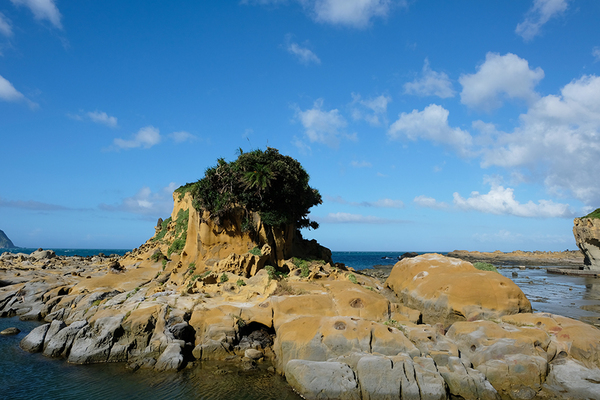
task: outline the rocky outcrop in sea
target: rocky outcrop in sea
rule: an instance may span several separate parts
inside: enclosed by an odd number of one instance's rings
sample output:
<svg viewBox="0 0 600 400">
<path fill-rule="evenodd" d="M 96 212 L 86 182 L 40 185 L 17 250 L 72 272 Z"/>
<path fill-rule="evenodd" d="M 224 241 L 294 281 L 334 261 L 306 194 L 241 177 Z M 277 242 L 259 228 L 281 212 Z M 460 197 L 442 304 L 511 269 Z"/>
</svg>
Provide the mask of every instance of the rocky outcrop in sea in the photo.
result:
<svg viewBox="0 0 600 400">
<path fill-rule="evenodd" d="M 2 230 L 0 230 L 0 249 L 9 248 L 16 248 L 14 244 Z"/>
<path fill-rule="evenodd" d="M 23 349 L 53 357 L 63 357 L 74 364 L 124 362 L 132 369 L 151 368 L 157 372 L 174 371 L 201 360 L 228 360 L 245 369 L 262 362 L 272 363 L 274 373 L 282 374 L 296 391 L 308 399 L 463 399 L 600 398 L 600 330 L 582 322 L 549 313 L 532 313 L 530 301 L 511 280 L 491 271 L 478 271 L 469 262 L 436 254 L 427 254 L 398 261 L 385 282 L 331 262 L 330 252 L 313 241 L 304 241 L 292 228 L 268 229 L 257 218 L 254 233 L 241 230 L 242 220 L 234 215 L 229 224 L 217 226 L 193 207 L 190 198 L 176 196 L 172 218 L 157 225 L 155 237 L 124 257 L 58 257 L 42 250 L 31 256 L 4 253 L 0 258 L 0 315 L 42 320 L 43 324 L 29 333 L 20 344 Z"/>
</svg>

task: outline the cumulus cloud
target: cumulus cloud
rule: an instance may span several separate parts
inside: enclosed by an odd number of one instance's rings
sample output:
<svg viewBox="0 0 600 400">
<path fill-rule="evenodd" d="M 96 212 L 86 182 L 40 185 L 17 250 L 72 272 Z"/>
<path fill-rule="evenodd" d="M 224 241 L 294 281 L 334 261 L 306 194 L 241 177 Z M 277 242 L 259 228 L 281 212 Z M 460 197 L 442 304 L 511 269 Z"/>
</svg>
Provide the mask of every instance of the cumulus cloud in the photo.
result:
<svg viewBox="0 0 600 400">
<path fill-rule="evenodd" d="M 356 120 L 365 119 L 371 126 L 379 126 L 383 124 L 387 124 L 387 120 L 386 116 L 387 110 L 387 106 L 392 100 L 391 96 L 381 95 L 374 98 L 362 99 L 360 94 L 351 93 L 353 99 L 352 104 L 353 109 L 352 112 L 352 117 Z"/>
<path fill-rule="evenodd" d="M 433 71 L 430 67 L 428 59 L 426 57 L 424 64 L 421 77 L 414 80 L 414 81 L 406 83 L 404 86 L 405 93 L 420 96 L 437 96 L 441 98 L 445 98 L 454 97 L 455 93 L 450 80 L 446 73 Z"/>
<path fill-rule="evenodd" d="M 173 199 L 172 195 L 177 186 L 173 181 L 167 186 L 157 192 L 153 192 L 149 187 L 143 187 L 133 196 L 124 198 L 120 204 L 114 205 L 100 204 L 99 208 L 106 211 L 119 211 L 158 217 L 165 216 L 171 213 Z"/>
<path fill-rule="evenodd" d="M 422 139 L 444 144 L 456 150 L 460 155 L 465 156 L 470 155 L 470 149 L 472 145 L 472 138 L 469 133 L 459 128 L 453 128 L 449 126 L 448 121 L 449 111 L 438 105 L 431 104 L 422 111 L 414 110 L 410 113 L 401 113 L 398 120 L 391 125 L 388 131 L 388 135 L 391 139 L 396 140 L 405 137 L 410 140 L 415 140 Z"/>
<path fill-rule="evenodd" d="M 310 142 L 321 143 L 334 148 L 338 146 L 340 141 L 340 137 L 350 137 L 344 134 L 341 130 L 346 127 L 347 123 L 346 121 L 337 109 L 326 111 L 322 109 L 323 105 L 323 99 L 319 99 L 314 102 L 313 108 L 303 111 L 296 107 L 296 117 L 301 123 L 305 130 L 305 134 Z"/>
<path fill-rule="evenodd" d="M 372 216 L 368 216 L 357 214 L 346 213 L 342 212 L 336 213 L 330 213 L 324 217 L 314 217 L 315 220 L 320 223 L 348 223 L 371 224 L 379 224 L 402 223 L 406 222 L 400 220 L 383 218 Z"/>
<path fill-rule="evenodd" d="M 361 28 L 367 26 L 372 18 L 377 17 L 385 18 L 389 14 L 391 7 L 395 4 L 390 0 L 303 0 L 302 2 L 311 9 L 314 19 L 319 22 L 335 24 Z"/>
<path fill-rule="evenodd" d="M 501 107 L 503 98 L 516 99 L 521 99 L 531 103 L 540 97 L 533 89 L 544 76 L 544 71 L 540 68 L 530 69 L 527 61 L 511 53 L 502 56 L 496 53 L 488 52 L 484 63 L 479 66 L 476 73 L 461 75 L 459 81 L 463 88 L 461 95 L 461 102 L 470 107 L 489 111 Z"/>
<path fill-rule="evenodd" d="M 493 185 L 489 193 L 485 194 L 481 194 L 476 191 L 472 192 L 470 197 L 465 199 L 459 193 L 455 192 L 453 196 L 455 205 L 464 210 L 471 210 L 500 215 L 512 215 L 520 217 L 536 217 L 541 218 L 564 217 L 573 217 L 574 215 L 570 209 L 568 204 L 555 203 L 549 200 L 541 200 L 537 203 L 530 201 L 524 204 L 519 203 L 515 198 L 514 193 L 514 189 L 497 185 Z"/>
<path fill-rule="evenodd" d="M 11 22 L 4 14 L 0 12 L 0 34 L 1 34 L 7 37 L 11 37 L 13 35 Z"/>
<path fill-rule="evenodd" d="M 440 209 L 447 208 L 449 204 L 442 202 L 438 202 L 436 199 L 422 195 L 415 197 L 413 201 L 417 206 L 425 208 Z"/>
<path fill-rule="evenodd" d="M 306 12 L 317 22 L 359 28 L 363 28 L 369 25 L 372 19 L 377 18 L 386 18 L 394 7 L 407 5 L 407 0 L 295 0 L 295 2 L 300 3 Z M 242 0 L 241 4 L 254 4 L 268 6 L 290 3 L 293 1 L 281 0 Z"/>
<path fill-rule="evenodd" d="M 101 112 L 97 110 L 95 111 L 86 113 L 86 116 L 92 120 L 93 122 L 105 125 L 110 127 L 113 128 L 117 127 L 117 118 L 112 116 L 110 116 L 105 112 Z"/>
<path fill-rule="evenodd" d="M 301 46 L 297 43 L 291 41 L 291 35 L 286 35 L 286 48 L 287 52 L 293 55 L 303 64 L 308 65 L 312 63 L 320 65 L 321 61 L 317 55 L 312 51 L 306 47 Z"/>
<path fill-rule="evenodd" d="M 600 186 L 592 184 L 600 174 L 600 108 L 600 77 L 590 75 L 573 81 L 563 87 L 560 95 L 551 95 L 541 98 L 531 106 L 527 113 L 520 116 L 520 125 L 512 133 L 499 133 L 493 144 L 484 149 L 482 163 L 484 167 L 495 165 L 507 168 L 526 167 L 545 177 L 544 182 L 552 193 L 563 194 L 569 192 L 587 205 L 600 204 Z"/>
<path fill-rule="evenodd" d="M 515 30 L 516 33 L 522 37 L 525 41 L 529 41 L 539 34 L 541 27 L 551 19 L 564 13 L 568 7 L 568 0 L 534 0 L 532 8 L 527 13 L 524 21 L 518 24 Z"/>
<path fill-rule="evenodd" d="M 33 14 L 35 19 L 40 20 L 47 20 L 58 29 L 62 29 L 62 25 L 61 20 L 62 17 L 56 5 L 54 0 L 10 0 L 16 6 L 25 6 L 31 10 Z"/>
<path fill-rule="evenodd" d="M 148 127 L 141 128 L 130 140 L 126 140 L 119 138 L 114 139 L 114 145 L 119 149 L 128 149 L 141 147 L 146 149 L 151 147 L 161 142 L 161 136 L 158 129 L 151 126 L 146 126 Z"/>
<path fill-rule="evenodd" d="M 197 140 L 196 136 L 186 131 L 177 131 L 179 132 L 174 132 L 170 134 L 169 133 L 169 138 L 171 138 L 175 143 L 192 142 L 193 142 Z"/>
</svg>

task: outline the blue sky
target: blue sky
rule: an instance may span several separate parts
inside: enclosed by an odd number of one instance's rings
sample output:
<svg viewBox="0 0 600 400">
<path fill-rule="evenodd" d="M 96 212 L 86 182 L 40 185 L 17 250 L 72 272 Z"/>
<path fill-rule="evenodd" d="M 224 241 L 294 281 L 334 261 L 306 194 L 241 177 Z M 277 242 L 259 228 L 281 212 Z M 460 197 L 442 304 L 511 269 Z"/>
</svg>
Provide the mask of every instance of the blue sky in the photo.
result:
<svg viewBox="0 0 600 400">
<path fill-rule="evenodd" d="M 261 0 L 182 2 L 120 1 L 0 0 L 0 156 L 4 166 L 0 186 L 0 226 L 17 246 L 53 248 L 135 248 L 152 236 L 157 218 L 170 215 L 173 189 L 198 179 L 220 157 L 235 159 L 236 150 L 274 147 L 302 162 L 325 201 L 311 212 L 322 227 L 303 234 L 334 250 L 447 251 L 458 249 L 490 251 L 575 249 L 571 220 L 600 206 L 600 28 L 600 3 L 594 0 L 473 1 L 375 0 Z"/>
</svg>

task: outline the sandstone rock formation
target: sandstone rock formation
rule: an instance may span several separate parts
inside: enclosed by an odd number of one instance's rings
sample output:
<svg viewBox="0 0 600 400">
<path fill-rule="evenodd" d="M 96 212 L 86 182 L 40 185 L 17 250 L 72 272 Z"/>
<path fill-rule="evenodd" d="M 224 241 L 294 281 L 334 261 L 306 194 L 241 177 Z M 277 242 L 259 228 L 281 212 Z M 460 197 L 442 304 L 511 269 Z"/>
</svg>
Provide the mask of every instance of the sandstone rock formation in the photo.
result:
<svg viewBox="0 0 600 400">
<path fill-rule="evenodd" d="M 180 199 L 177 195 L 171 219 L 158 225 L 155 237 L 124 257 L 58 257 L 40 250 L 35 256 L 3 254 L 0 261 L 0 315 L 42 320 L 47 323 L 31 331 L 21 342 L 23 350 L 66 359 L 71 363 L 125 362 L 131 369 L 148 368 L 158 372 L 180 369 L 196 361 L 227 360 L 246 365 L 267 361 L 306 399 L 459 399 L 600 398 L 600 330 L 584 323 L 551 314 L 532 314 L 529 302 L 515 283 L 495 272 L 478 271 L 470 263 L 432 253 L 398 261 L 385 283 L 330 261 L 330 252 L 316 243 L 302 240 L 290 229 L 270 229 L 255 216 L 255 234 L 243 231 L 235 212 L 230 222 L 219 226 L 193 208 L 191 199 L 185 195 Z"/>
<path fill-rule="evenodd" d="M 588 270 L 600 271 L 600 219 L 596 218 L 583 218 L 576 218 L 574 221 L 573 233 L 578 246 L 585 256 L 584 262 Z"/>
</svg>

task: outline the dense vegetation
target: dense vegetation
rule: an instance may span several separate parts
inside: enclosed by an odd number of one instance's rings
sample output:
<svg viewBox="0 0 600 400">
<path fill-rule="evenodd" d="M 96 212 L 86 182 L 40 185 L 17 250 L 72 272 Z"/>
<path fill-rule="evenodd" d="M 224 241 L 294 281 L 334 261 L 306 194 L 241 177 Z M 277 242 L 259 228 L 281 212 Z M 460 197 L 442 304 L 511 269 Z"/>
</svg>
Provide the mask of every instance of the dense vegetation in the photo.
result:
<svg viewBox="0 0 600 400">
<path fill-rule="evenodd" d="M 584 218 L 600 218 L 600 208 L 597 209 L 589 214 L 583 217 Z"/>
<path fill-rule="evenodd" d="M 235 161 L 227 162 L 222 158 L 217 160 L 217 165 L 206 170 L 204 178 L 194 183 L 188 183 L 175 191 L 182 197 L 186 192 L 191 192 L 194 207 L 199 210 L 207 210 L 218 224 L 225 219 L 230 211 L 237 207 L 243 208 L 247 214 L 242 229 L 247 230 L 253 229 L 249 216 L 251 212 L 258 212 L 263 223 L 272 226 L 293 224 L 298 228 L 308 227 L 316 229 L 319 225 L 308 218 L 309 208 L 322 203 L 321 194 L 309 186 L 309 175 L 298 161 L 288 156 L 281 155 L 277 149 L 268 148 L 264 151 L 258 149 L 245 154 L 240 148 L 238 157 Z"/>
</svg>

